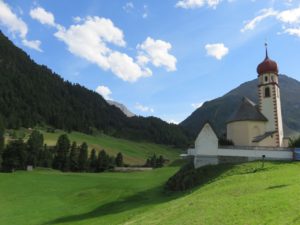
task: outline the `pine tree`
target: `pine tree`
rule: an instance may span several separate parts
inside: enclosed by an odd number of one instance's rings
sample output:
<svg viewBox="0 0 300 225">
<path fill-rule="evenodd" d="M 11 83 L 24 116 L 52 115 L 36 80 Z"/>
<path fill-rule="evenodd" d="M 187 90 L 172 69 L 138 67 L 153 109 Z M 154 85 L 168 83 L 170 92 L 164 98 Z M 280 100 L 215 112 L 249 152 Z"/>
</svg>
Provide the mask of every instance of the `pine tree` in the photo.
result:
<svg viewBox="0 0 300 225">
<path fill-rule="evenodd" d="M 157 164 L 156 162 L 157 166 L 156 164 L 157 168 L 163 167 L 165 160 L 161 154 L 157 160 Z"/>
<path fill-rule="evenodd" d="M 119 152 L 116 157 L 115 162 L 116 166 L 118 167 L 122 167 L 123 165 L 123 156 L 121 152 Z"/>
<path fill-rule="evenodd" d="M 97 159 L 96 150 L 94 149 L 92 149 L 89 160 L 89 171 L 92 172 L 96 172 L 97 170 Z"/>
<path fill-rule="evenodd" d="M 109 157 L 106 153 L 105 150 L 101 150 L 98 155 L 97 162 L 97 170 L 98 172 L 102 172 L 108 169 L 109 165 Z"/>
<path fill-rule="evenodd" d="M 0 168 L 1 170 L 2 160 L 2 156 L 4 149 L 5 140 L 4 139 L 4 135 L 5 129 L 1 119 L 0 117 Z"/>
<path fill-rule="evenodd" d="M 52 152 L 51 152 L 49 147 L 45 144 L 42 151 L 41 152 L 39 159 L 39 166 L 49 168 L 51 167 L 53 159 L 53 156 Z"/>
<path fill-rule="evenodd" d="M 57 143 L 55 147 L 56 154 L 54 159 L 53 166 L 56 169 L 58 169 L 62 171 L 67 171 L 69 166 L 69 157 L 70 141 L 67 135 L 65 134 L 62 135 L 58 137 Z"/>
<path fill-rule="evenodd" d="M 79 153 L 79 149 L 76 142 L 74 141 L 72 144 L 70 152 L 70 161 L 69 159 L 70 165 L 70 170 L 74 172 L 78 171 L 79 169 L 78 163 Z"/>
<path fill-rule="evenodd" d="M 25 170 L 26 168 L 26 145 L 23 141 L 22 139 L 17 139 L 19 140 L 16 140 L 9 142 L 5 149 L 3 153 L 3 163 L 2 163 L 4 171 L 13 171 L 18 169 Z"/>
<path fill-rule="evenodd" d="M 34 130 L 30 135 L 30 136 L 27 142 L 27 165 L 31 165 L 35 167 L 37 166 L 38 162 L 38 158 L 41 153 L 41 152 L 43 149 L 43 143 L 44 141 L 43 134 L 36 130 Z"/>
<path fill-rule="evenodd" d="M 88 166 L 88 146 L 85 142 L 80 146 L 80 150 L 78 159 L 78 163 L 79 171 L 86 171 Z"/>
<path fill-rule="evenodd" d="M 157 158 L 155 153 L 151 158 L 150 161 L 151 167 L 156 168 L 157 166 Z"/>
</svg>

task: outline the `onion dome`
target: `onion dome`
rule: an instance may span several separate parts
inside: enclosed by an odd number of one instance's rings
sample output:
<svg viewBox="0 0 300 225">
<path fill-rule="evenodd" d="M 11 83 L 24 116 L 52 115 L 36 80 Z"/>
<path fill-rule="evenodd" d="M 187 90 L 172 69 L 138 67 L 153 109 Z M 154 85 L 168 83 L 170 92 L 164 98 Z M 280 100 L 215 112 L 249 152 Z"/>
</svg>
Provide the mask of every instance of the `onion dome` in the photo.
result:
<svg viewBox="0 0 300 225">
<path fill-rule="evenodd" d="M 257 68 L 257 73 L 260 75 L 267 73 L 273 73 L 278 74 L 278 67 L 276 62 L 270 59 L 269 59 L 268 55 L 267 44 L 265 44 L 266 48 L 266 56 L 263 62 L 260 63 Z"/>
</svg>

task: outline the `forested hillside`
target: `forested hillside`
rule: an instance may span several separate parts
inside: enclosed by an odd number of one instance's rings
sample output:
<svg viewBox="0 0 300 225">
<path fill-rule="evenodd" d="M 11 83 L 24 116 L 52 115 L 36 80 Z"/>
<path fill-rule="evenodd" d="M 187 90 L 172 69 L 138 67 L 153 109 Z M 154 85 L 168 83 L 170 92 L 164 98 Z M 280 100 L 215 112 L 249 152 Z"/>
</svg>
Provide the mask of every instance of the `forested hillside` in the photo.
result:
<svg viewBox="0 0 300 225">
<path fill-rule="evenodd" d="M 4 122 L 7 128 L 32 127 L 39 125 L 49 125 L 59 129 L 81 131 L 81 132 L 90 133 L 96 130 L 113 136 L 136 140 L 145 140 L 158 143 L 179 146 L 184 146 L 188 144 L 188 139 L 182 128 L 176 125 L 169 124 L 157 118 L 151 117 L 148 118 L 138 117 L 127 118 L 117 107 L 110 105 L 98 94 L 78 84 L 73 84 L 64 80 L 45 66 L 36 64 L 25 52 L 18 48 L 6 37 L 0 32 L 0 116 Z"/>
</svg>

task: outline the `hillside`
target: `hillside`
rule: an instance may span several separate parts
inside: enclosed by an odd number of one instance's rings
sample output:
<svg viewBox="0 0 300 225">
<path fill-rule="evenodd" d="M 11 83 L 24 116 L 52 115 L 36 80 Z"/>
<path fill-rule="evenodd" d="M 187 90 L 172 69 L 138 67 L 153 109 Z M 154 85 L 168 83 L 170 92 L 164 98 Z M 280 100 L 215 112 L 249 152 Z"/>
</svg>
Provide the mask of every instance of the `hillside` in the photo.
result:
<svg viewBox="0 0 300 225">
<path fill-rule="evenodd" d="M 213 100 L 205 102 L 201 107 L 196 110 L 179 125 L 191 131 L 193 137 L 195 137 L 199 132 L 204 122 L 208 120 L 213 124 L 219 134 L 222 135 L 226 130 L 226 122 L 232 112 L 239 104 L 243 96 L 245 96 L 257 103 L 258 102 L 257 83 L 257 79 L 241 84 L 240 86 L 227 93 L 223 96 Z M 299 109 L 300 105 L 300 101 L 299 97 L 300 91 L 300 82 L 285 75 L 279 75 L 279 82 L 281 93 L 282 110 L 285 136 L 296 132 L 300 132 L 300 113 Z"/>
<path fill-rule="evenodd" d="M 210 225 L 232 225 L 249 224 L 253 225 L 270 224 L 282 225 L 287 224 L 300 224 L 299 210 L 300 188 L 299 163 L 290 163 L 268 162 L 262 171 L 260 161 L 238 165 L 221 165 L 202 168 L 207 171 L 218 171 L 218 176 L 209 177 L 207 182 L 189 192 L 183 193 L 167 194 L 163 193 L 163 186 L 166 181 L 178 168 L 174 167 L 168 167 L 147 172 L 123 173 L 109 173 L 95 174 L 83 173 L 79 174 L 73 173 L 62 173 L 51 170 L 44 170 L 29 172 L 17 172 L 13 174 L 0 174 L 0 224 L 22 224 L 25 220 L 27 225 L 54 224 L 90 225 L 103 224 L 146 224 L 165 225 L 169 224 Z"/>
<path fill-rule="evenodd" d="M 100 131 L 112 136 L 135 140 L 144 140 L 157 143 L 180 146 L 185 146 L 188 142 L 187 136 L 179 126 L 169 124 L 157 118 L 153 117 L 146 118 L 140 117 L 133 117 L 129 118 L 118 108 L 107 103 L 100 95 L 77 84 L 73 84 L 64 80 L 45 66 L 38 65 L 23 51 L 17 47 L 0 32 L 0 119 L 3 119 L 7 128 L 32 127 L 39 125 L 50 125 L 59 129 L 81 131 L 79 132 L 91 133 L 95 130 Z"/>
<path fill-rule="evenodd" d="M 98 152 L 103 149 L 111 156 L 116 156 L 118 152 L 122 152 L 124 159 L 124 163 L 132 165 L 144 165 L 147 159 L 154 154 L 163 156 L 171 162 L 175 160 L 179 159 L 179 155 L 183 152 L 181 150 L 167 146 L 153 143 L 145 142 L 139 142 L 118 138 L 112 137 L 104 134 L 100 134 L 90 135 L 78 132 L 72 132 L 67 134 L 71 142 L 75 141 L 79 146 L 84 142 L 88 143 L 89 150 L 94 149 Z M 43 134 L 44 138 L 44 143 L 50 146 L 55 146 L 59 136 L 66 133 L 60 130 L 56 130 L 53 134 L 53 132 L 48 132 L 44 129 L 38 129 Z M 6 143 L 10 138 L 8 135 L 9 132 L 13 132 L 16 134 L 16 138 L 23 138 L 26 142 L 29 137 L 30 133 L 27 129 L 21 129 L 17 131 L 7 131 L 6 138 Z"/>
</svg>

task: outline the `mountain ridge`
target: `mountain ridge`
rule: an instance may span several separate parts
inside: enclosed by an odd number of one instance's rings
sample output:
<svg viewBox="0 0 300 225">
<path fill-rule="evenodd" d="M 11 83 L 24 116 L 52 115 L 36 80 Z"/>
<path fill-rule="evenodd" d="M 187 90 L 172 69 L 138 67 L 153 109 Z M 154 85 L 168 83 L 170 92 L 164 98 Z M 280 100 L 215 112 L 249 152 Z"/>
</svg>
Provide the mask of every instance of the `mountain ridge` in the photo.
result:
<svg viewBox="0 0 300 225">
<path fill-rule="evenodd" d="M 226 121 L 239 104 L 242 98 L 246 97 L 257 104 L 258 102 L 258 92 L 257 87 L 258 83 L 257 79 L 253 79 L 253 80 L 245 82 L 218 98 L 205 102 L 200 108 L 196 109 L 193 113 L 180 123 L 181 126 L 190 131 L 193 138 L 196 137 L 204 123 L 209 120 L 217 130 L 219 136 L 224 136 L 226 132 Z M 280 97 L 281 97 L 283 121 L 285 136 L 291 135 L 300 131 L 300 110 L 299 112 L 300 105 L 300 101 L 297 97 L 300 93 L 300 82 L 297 80 L 286 75 L 280 74 L 279 77 L 279 84 L 281 93 Z"/>
</svg>

